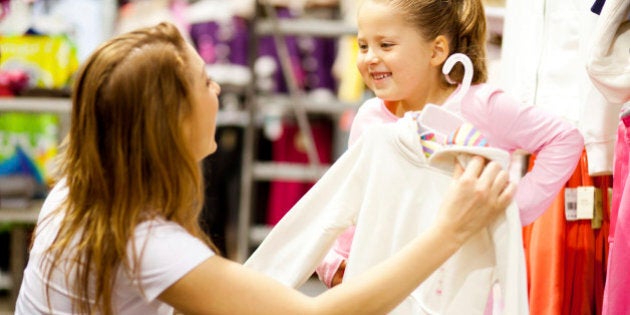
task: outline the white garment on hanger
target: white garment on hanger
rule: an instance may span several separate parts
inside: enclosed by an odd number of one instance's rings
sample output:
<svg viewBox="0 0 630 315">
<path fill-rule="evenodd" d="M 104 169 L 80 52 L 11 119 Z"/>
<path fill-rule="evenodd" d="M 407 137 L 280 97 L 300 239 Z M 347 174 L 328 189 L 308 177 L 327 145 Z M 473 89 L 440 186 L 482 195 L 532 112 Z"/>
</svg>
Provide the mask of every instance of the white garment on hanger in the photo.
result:
<svg viewBox="0 0 630 315">
<path fill-rule="evenodd" d="M 590 11 L 593 0 L 513 0 L 506 2 L 506 8 L 501 59 L 501 87 L 525 105 L 535 105 L 566 119 L 580 129 L 583 136 L 588 160 L 588 171 L 591 176 L 612 174 L 615 136 L 617 124 L 607 119 L 618 115 L 619 106 L 605 101 L 591 81 L 585 68 L 587 52 L 592 48 L 591 40 L 598 16 Z"/>
<path fill-rule="evenodd" d="M 598 19 L 596 24 L 586 65 L 589 76 L 595 85 L 609 102 L 618 104 L 622 104 L 630 100 L 630 20 L 627 19 L 630 12 L 630 2 L 626 0 L 607 0 Z"/>
<path fill-rule="evenodd" d="M 285 215 L 245 264 L 268 275 L 289 286 L 298 287 L 307 280 L 332 246 L 335 239 L 349 226 L 356 225 L 356 232 L 343 280 L 358 276 L 396 252 L 430 226 L 452 179 L 450 174 L 429 165 L 429 161 L 425 158 L 418 140 L 416 122 L 404 118 L 393 124 L 376 124 L 366 131 L 359 141 L 345 152 L 305 196 Z M 502 217 L 470 240 L 390 314 L 483 314 L 492 283 L 499 281 L 504 298 L 504 314 L 528 314 L 526 274 L 518 210 L 513 202 Z M 488 148 L 474 148 L 480 152 Z"/>
</svg>

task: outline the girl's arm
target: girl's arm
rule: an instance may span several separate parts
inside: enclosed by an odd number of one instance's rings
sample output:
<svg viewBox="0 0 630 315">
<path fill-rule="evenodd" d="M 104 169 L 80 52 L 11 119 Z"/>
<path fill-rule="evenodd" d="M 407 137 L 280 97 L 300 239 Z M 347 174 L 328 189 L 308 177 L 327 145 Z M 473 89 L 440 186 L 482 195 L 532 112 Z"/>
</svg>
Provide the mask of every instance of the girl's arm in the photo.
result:
<svg viewBox="0 0 630 315">
<path fill-rule="evenodd" d="M 360 277 L 348 281 L 315 297 L 308 297 L 261 274 L 220 257 L 211 257 L 177 281 L 160 295 L 160 299 L 187 314 L 302 314 L 385 314 L 395 307 L 438 267 L 460 248 L 467 239 L 502 213 L 511 201 L 516 186 L 509 183 L 507 173 L 497 164 L 493 162 L 485 166 L 483 158 L 477 157 L 470 162 L 465 170 L 458 166 L 454 174 L 455 179 L 440 210 L 435 224 L 396 254 Z"/>
<path fill-rule="evenodd" d="M 486 97 L 478 97 L 462 104 L 462 113 L 465 119 L 472 123 L 489 139 L 491 146 L 502 148 L 511 152 L 517 149 L 521 149 L 536 155 L 536 162 L 532 170 L 519 181 L 515 201 L 519 209 L 522 224 L 526 225 L 531 223 L 547 209 L 573 172 L 584 147 L 584 140 L 578 129 L 569 122 L 539 107 L 531 106 L 526 106 L 518 102 L 505 93 L 496 90 L 492 94 Z"/>
<path fill-rule="evenodd" d="M 355 231 L 355 227 L 349 227 L 338 237 L 330 251 L 327 254 L 322 262 L 317 266 L 316 271 L 320 280 L 329 288 L 334 286 L 340 283 L 343 277 L 344 269 L 339 267 L 348 259 L 351 246 Z M 353 120 L 349 135 L 348 144 L 349 147 L 358 141 L 364 130 L 372 125 L 395 122 L 398 118 L 390 112 L 385 106 L 382 100 L 375 97 L 368 100 L 362 104 Z"/>
</svg>

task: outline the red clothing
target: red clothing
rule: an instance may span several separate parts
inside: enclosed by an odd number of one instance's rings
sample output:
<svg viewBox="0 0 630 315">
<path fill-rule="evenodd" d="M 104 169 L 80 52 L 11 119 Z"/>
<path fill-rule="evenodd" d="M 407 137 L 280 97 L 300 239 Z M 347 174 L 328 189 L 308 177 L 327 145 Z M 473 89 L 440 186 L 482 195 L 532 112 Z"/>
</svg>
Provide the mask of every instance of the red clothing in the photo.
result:
<svg viewBox="0 0 630 315">
<path fill-rule="evenodd" d="M 531 314 L 601 314 L 608 248 L 607 241 L 609 222 L 607 210 L 609 206 L 607 193 L 612 181 L 611 176 L 602 176 L 592 177 L 588 175 L 588 162 L 584 151 L 580 162 L 564 188 L 574 188 L 580 186 L 594 186 L 600 188 L 604 194 L 602 199 L 603 217 L 602 228 L 592 229 L 590 220 L 567 221 L 565 217 L 565 206 L 564 189 L 559 193 L 554 202 L 544 214 L 531 224 L 523 228 L 523 236 L 528 274 L 528 283 Z M 532 158 L 530 169 L 534 162 Z"/>
</svg>

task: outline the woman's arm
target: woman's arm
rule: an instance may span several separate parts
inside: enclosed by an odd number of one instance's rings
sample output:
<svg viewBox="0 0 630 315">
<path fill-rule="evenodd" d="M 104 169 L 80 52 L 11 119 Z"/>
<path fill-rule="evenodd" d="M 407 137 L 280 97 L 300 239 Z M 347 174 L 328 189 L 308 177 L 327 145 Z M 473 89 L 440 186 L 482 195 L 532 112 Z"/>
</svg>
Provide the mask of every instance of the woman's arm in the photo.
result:
<svg viewBox="0 0 630 315">
<path fill-rule="evenodd" d="M 453 184 L 433 226 L 393 256 L 360 277 L 350 280 L 313 298 L 285 286 L 266 276 L 220 257 L 211 257 L 180 279 L 162 293 L 158 298 L 187 314 L 248 314 L 385 314 L 395 307 L 438 267 L 460 248 L 469 237 L 488 224 L 508 206 L 514 193 L 514 185 L 508 182 L 508 175 L 495 163 L 485 164 L 482 158 L 478 157 L 471 160 L 464 171 L 460 166 L 455 171 Z"/>
</svg>

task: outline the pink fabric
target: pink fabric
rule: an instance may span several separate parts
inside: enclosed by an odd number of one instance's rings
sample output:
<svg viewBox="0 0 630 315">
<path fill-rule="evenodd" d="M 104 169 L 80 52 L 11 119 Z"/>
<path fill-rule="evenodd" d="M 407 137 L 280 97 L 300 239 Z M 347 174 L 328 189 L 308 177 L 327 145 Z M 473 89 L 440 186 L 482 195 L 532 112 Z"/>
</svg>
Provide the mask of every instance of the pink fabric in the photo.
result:
<svg viewBox="0 0 630 315">
<path fill-rule="evenodd" d="M 540 216 L 551 204 L 560 190 L 572 174 L 578 162 L 584 146 L 583 138 L 576 127 L 543 109 L 532 106 L 524 106 L 502 91 L 485 84 L 472 85 L 460 104 L 449 103 L 450 97 L 445 103 L 445 108 L 459 115 L 472 124 L 488 138 L 489 146 L 499 148 L 511 152 L 520 149 L 537 155 L 537 162 L 534 168 L 520 180 L 515 198 L 520 213 L 522 225 L 527 225 Z M 355 118 L 350 132 L 349 145 L 353 144 L 371 124 L 395 122 L 399 118 L 388 110 L 381 99 L 371 98 L 361 106 Z M 322 281 L 329 284 L 341 261 L 347 259 L 347 256 L 329 255 L 317 269 L 320 278 L 331 275 Z M 341 237 L 350 240 L 337 241 L 332 251 L 341 252 L 348 252 L 352 241 L 353 233 L 347 231 Z M 338 245 L 347 244 L 347 249 L 339 249 Z M 457 95 L 459 88 L 450 96 Z"/>
<path fill-rule="evenodd" d="M 627 270 L 630 265 L 630 187 L 627 183 L 630 145 L 630 117 L 623 117 L 618 128 L 618 136 L 615 148 L 615 161 L 613 177 L 613 191 L 610 221 L 608 270 L 607 270 L 602 315 L 630 314 L 630 300 L 628 300 L 628 292 L 630 292 L 630 274 Z"/>
<path fill-rule="evenodd" d="M 332 280 L 341 263 L 349 257 L 349 252 L 356 227 L 352 226 L 347 229 L 338 237 L 333 246 L 333 249 L 328 252 L 324 260 L 325 261 L 329 262 L 329 264 L 320 264 L 316 269 L 319 279 L 328 287 L 332 287 Z"/>
<path fill-rule="evenodd" d="M 375 98 L 371 98 L 361 105 L 352 123 L 349 135 L 348 145 L 350 146 L 354 144 L 363 133 L 365 129 L 369 128 L 372 124 L 389 123 L 395 122 L 400 118 L 388 110 L 382 100 Z"/>
<path fill-rule="evenodd" d="M 311 182 L 292 181 L 286 180 L 275 180 L 270 182 L 269 193 L 266 216 L 266 223 L 270 225 L 275 225 L 302 196 L 315 184 Z M 274 162 L 287 162 L 307 164 L 308 158 L 300 130 L 296 123 L 292 122 L 285 122 L 283 125 L 283 132 L 280 138 L 273 142 L 272 148 L 273 158 Z M 332 152 L 332 128 L 329 121 L 310 121 L 314 144 L 316 148 L 320 162 L 326 164 L 331 162 Z"/>
<path fill-rule="evenodd" d="M 614 239 L 616 220 L 617 222 L 617 216 L 620 206 L 621 198 L 623 195 L 628 174 L 629 158 L 630 158 L 628 145 L 630 142 L 630 135 L 629 135 L 623 120 L 621 120 L 618 125 L 617 136 L 615 147 L 613 178 L 613 187 L 610 222 L 611 228 L 609 235 L 609 242 L 612 243 Z"/>
</svg>

